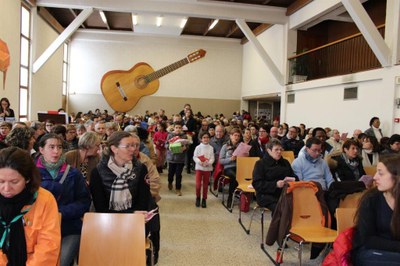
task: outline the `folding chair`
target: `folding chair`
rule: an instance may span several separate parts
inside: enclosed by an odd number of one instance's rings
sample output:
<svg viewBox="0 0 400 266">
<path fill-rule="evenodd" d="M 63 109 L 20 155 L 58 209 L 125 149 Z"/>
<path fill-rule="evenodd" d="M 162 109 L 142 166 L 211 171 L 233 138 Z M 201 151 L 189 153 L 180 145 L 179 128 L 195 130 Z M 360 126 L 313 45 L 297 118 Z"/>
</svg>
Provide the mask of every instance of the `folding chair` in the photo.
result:
<svg viewBox="0 0 400 266">
<path fill-rule="evenodd" d="M 130 266 L 134 261 L 134 265 L 142 266 L 146 265 L 145 246 L 145 226 L 144 215 L 140 214 L 126 213 L 87 213 L 84 215 L 79 255 L 79 266 L 104 265 L 109 265 Z"/>
<path fill-rule="evenodd" d="M 287 160 L 291 165 L 294 160 L 295 159 L 294 152 L 290 150 L 286 151 L 282 151 L 281 155 L 282 155 L 283 158 Z"/>
<path fill-rule="evenodd" d="M 349 228 L 354 226 L 354 217 L 357 209 L 355 208 L 337 208 L 336 211 L 337 229 L 337 233 L 338 235 L 345 230 Z"/>
<path fill-rule="evenodd" d="M 239 193 L 239 198 L 242 193 L 255 193 L 255 189 L 252 186 L 252 177 L 253 171 L 255 164 L 260 158 L 258 157 L 239 157 L 235 160 L 237 160 L 236 180 L 238 183 L 238 185 L 233 194 L 234 195 L 236 195 L 236 193 Z M 241 221 L 241 210 L 239 207 L 239 222 L 243 228 L 245 231 L 246 229 L 244 226 Z M 233 208 L 234 203 L 233 199 L 231 205 L 228 209 L 231 213 Z"/>
<path fill-rule="evenodd" d="M 302 251 L 304 243 L 333 243 L 337 235 L 337 231 L 323 226 L 327 224 L 330 225 L 330 218 L 329 213 L 328 213 L 327 217 L 329 221 L 326 221 L 321 209 L 321 205 L 316 196 L 316 189 L 308 184 L 312 182 L 295 182 L 299 184 L 292 189 L 293 199 L 293 207 L 291 227 L 283 243 L 282 247 L 285 247 L 286 243 L 289 238 L 298 243 L 298 252 L 299 264 L 302 265 Z M 279 257 L 283 257 L 284 249 L 283 248 Z"/>
</svg>

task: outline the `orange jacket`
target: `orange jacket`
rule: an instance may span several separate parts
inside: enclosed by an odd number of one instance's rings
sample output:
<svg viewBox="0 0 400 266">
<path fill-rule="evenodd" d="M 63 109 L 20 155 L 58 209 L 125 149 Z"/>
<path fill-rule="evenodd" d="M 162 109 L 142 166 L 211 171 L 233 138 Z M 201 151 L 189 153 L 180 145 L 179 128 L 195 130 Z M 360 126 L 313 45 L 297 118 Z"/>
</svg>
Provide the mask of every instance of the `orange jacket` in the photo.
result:
<svg viewBox="0 0 400 266">
<path fill-rule="evenodd" d="M 39 188 L 37 199 L 28 212 L 24 215 L 25 227 L 24 225 L 27 249 L 27 260 L 26 265 L 29 266 L 43 266 L 41 265 L 55 266 L 58 262 L 60 252 L 61 240 L 61 236 L 59 216 L 57 204 L 52 194 L 43 188 Z M 0 265 L 2 266 L 7 264 L 7 258 L 5 254 L 0 251 Z"/>
</svg>

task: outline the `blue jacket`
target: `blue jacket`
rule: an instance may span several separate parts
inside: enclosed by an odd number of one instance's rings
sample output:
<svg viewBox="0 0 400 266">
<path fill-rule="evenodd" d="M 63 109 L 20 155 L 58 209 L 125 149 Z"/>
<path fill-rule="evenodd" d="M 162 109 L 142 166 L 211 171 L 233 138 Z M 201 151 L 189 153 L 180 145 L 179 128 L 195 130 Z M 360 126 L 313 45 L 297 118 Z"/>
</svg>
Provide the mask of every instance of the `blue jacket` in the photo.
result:
<svg viewBox="0 0 400 266">
<path fill-rule="evenodd" d="M 64 163 L 54 180 L 43 164 L 38 159 L 36 164 L 42 177 L 41 186 L 52 193 L 56 200 L 58 205 L 58 209 L 62 216 L 61 232 L 63 237 L 68 235 L 81 234 L 82 222 L 82 218 L 85 212 L 88 212 L 91 202 L 90 194 L 82 175 L 76 168 L 71 167 L 63 184 L 58 183 L 66 170 L 67 164 Z"/>
<path fill-rule="evenodd" d="M 314 181 L 320 183 L 324 191 L 328 190 L 329 187 L 334 180 L 331 173 L 326 161 L 319 157 L 316 159 L 309 159 L 306 155 L 307 151 L 303 148 L 300 152 L 297 158 L 293 161 L 292 166 L 294 173 L 299 179 L 301 181 Z"/>
</svg>

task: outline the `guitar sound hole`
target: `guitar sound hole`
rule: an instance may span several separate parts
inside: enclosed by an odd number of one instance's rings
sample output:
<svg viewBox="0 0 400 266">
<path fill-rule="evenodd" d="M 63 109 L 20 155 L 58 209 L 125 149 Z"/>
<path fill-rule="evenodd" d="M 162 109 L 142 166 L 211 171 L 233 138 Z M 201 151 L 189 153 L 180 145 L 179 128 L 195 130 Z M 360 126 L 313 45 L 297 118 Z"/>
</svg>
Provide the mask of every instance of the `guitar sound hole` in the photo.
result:
<svg viewBox="0 0 400 266">
<path fill-rule="evenodd" d="M 144 76 L 140 76 L 136 78 L 134 82 L 135 82 L 135 86 L 140 89 L 144 89 L 147 85 L 147 82 Z"/>
</svg>

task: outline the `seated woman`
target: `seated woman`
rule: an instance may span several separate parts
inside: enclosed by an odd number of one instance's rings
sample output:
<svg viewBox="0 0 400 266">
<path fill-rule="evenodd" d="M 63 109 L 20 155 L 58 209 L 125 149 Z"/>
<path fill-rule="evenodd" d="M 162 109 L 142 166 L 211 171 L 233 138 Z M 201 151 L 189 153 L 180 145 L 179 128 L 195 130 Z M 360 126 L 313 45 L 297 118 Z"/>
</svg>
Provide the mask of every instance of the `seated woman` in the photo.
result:
<svg viewBox="0 0 400 266">
<path fill-rule="evenodd" d="M 30 266 L 43 265 L 57 265 L 60 249 L 60 241 L 61 237 L 57 204 L 53 196 L 46 190 L 40 187 L 40 183 L 41 177 L 33 161 L 30 157 L 29 153 L 17 147 L 9 147 L 0 151 L 0 220 L 2 224 L 0 231 L 1 239 L 0 246 L 1 250 L 0 255 L 0 265 L 10 265 L 17 266 L 26 265 Z M 4 228 L 9 225 L 8 229 Z"/>
<path fill-rule="evenodd" d="M 83 177 L 79 171 L 75 168 L 71 168 L 65 161 L 65 156 L 62 154 L 63 150 L 63 140 L 60 136 L 50 132 L 42 137 L 39 146 L 40 155 L 37 160 L 36 163 L 42 177 L 41 186 L 51 192 L 57 200 L 58 208 L 62 215 L 62 220 L 61 231 L 62 235 L 61 254 L 61 265 L 70 265 L 78 254 L 82 224 L 82 217 L 89 209 L 91 201 L 89 192 L 87 188 Z"/>
<path fill-rule="evenodd" d="M 286 178 L 289 177 L 294 177 L 294 173 L 289 162 L 282 157 L 281 153 L 283 149 L 279 140 L 274 139 L 266 145 L 266 149 L 267 153 L 265 157 L 256 162 L 253 172 L 253 179 L 252 184 L 256 192 L 256 198 L 259 206 L 269 208 L 273 214 L 274 211 L 284 185 L 286 181 L 294 181 L 294 178 Z"/>
<path fill-rule="evenodd" d="M 362 146 L 361 154 L 363 167 L 375 166 L 378 164 L 379 160 L 379 153 L 380 149 L 379 144 L 376 138 L 371 136 L 367 136 L 367 135 L 363 133 L 358 136 L 360 142 Z"/>
<path fill-rule="evenodd" d="M 93 198 L 93 202 L 96 212 L 115 213 L 131 213 L 137 211 L 144 211 L 146 222 L 146 232 L 158 232 L 160 229 L 158 214 L 154 219 L 153 217 L 156 213 L 157 206 L 150 192 L 150 189 L 145 180 L 148 172 L 146 166 L 139 162 L 136 156 L 136 152 L 139 148 L 139 140 L 137 136 L 133 137 L 130 133 L 123 131 L 113 132 L 107 142 L 107 146 L 103 151 L 103 155 L 98 165 L 93 171 L 91 175 L 90 190 Z"/>
<path fill-rule="evenodd" d="M 73 167 L 78 169 L 81 173 L 85 180 L 87 184 L 89 184 L 92 170 L 96 167 L 99 161 L 99 155 L 98 153 L 100 149 L 101 142 L 99 137 L 97 133 L 90 131 L 91 132 L 86 132 L 79 138 L 78 145 L 78 149 L 67 152 L 65 156 L 66 158 L 66 162 Z"/>
<path fill-rule="evenodd" d="M 366 174 L 363 167 L 361 159 L 358 155 L 359 151 L 358 150 L 358 142 L 354 140 L 350 139 L 343 144 L 342 149 L 342 154 L 332 157 L 335 165 L 332 170 L 332 174 L 336 181 L 358 181 L 360 177 Z"/>
<path fill-rule="evenodd" d="M 400 259 L 400 217 L 399 213 L 400 207 L 400 196 L 399 192 L 400 186 L 400 157 L 395 155 L 383 157 L 377 166 L 377 172 L 374 177 L 376 187 L 368 191 L 361 200 L 359 208 L 356 214 L 356 223 L 353 241 L 352 259 L 354 265 L 399 265 Z"/>
<path fill-rule="evenodd" d="M 233 128 L 230 132 L 230 139 L 227 143 L 223 145 L 220 151 L 219 158 L 219 163 L 224 166 L 224 175 L 230 177 L 229 189 L 229 193 L 227 202 L 227 206 L 231 206 L 234 191 L 238 185 L 236 178 L 236 156 L 233 156 L 234 151 L 238 146 L 240 142 L 241 136 L 241 132 L 239 128 Z"/>
</svg>

